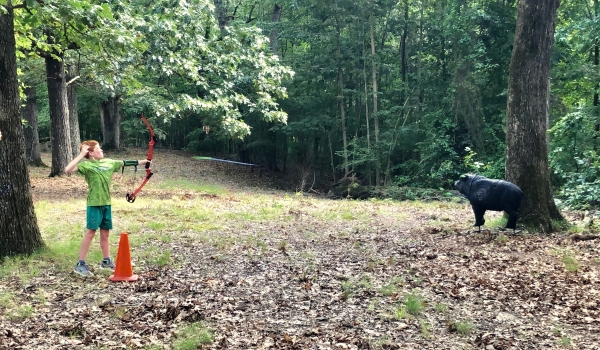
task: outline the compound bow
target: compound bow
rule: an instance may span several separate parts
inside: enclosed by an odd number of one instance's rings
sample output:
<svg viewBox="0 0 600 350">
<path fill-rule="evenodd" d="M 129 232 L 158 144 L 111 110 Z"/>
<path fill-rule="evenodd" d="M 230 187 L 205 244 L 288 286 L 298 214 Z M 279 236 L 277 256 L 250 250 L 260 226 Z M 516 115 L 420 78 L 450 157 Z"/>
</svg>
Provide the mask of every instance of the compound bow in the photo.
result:
<svg viewBox="0 0 600 350">
<path fill-rule="evenodd" d="M 135 200 L 137 195 L 144 186 L 149 180 L 153 174 L 150 167 L 153 156 L 153 152 L 154 144 L 156 143 L 157 139 L 151 126 L 142 113 L 141 118 L 147 127 L 150 133 L 150 140 L 148 144 L 148 151 L 146 159 L 149 161 L 145 165 L 146 176 L 140 186 L 131 193 L 132 194 L 126 193 L 126 200 L 132 204 Z"/>
</svg>

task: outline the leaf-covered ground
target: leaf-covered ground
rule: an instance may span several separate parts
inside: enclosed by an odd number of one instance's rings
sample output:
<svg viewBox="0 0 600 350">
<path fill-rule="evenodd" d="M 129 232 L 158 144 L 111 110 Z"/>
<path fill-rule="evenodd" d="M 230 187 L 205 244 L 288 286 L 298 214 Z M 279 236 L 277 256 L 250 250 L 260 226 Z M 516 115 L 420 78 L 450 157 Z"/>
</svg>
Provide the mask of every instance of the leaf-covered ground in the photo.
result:
<svg viewBox="0 0 600 350">
<path fill-rule="evenodd" d="M 156 174 L 134 204 L 124 203 L 123 194 L 142 180 L 125 174 L 115 178 L 114 209 L 115 223 L 126 220 L 132 241 L 131 251 L 140 280 L 130 283 L 113 283 L 102 273 L 85 280 L 71 274 L 72 265 L 44 263 L 32 277 L 24 279 L 16 273 L 1 280 L 0 293 L 0 349 L 116 349 L 121 348 L 168 349 L 179 346 L 185 324 L 199 322 L 211 331 L 212 343 L 200 346 L 207 349 L 600 349 L 599 240 L 572 241 L 565 232 L 543 237 L 526 233 L 518 236 L 499 234 L 495 229 L 470 234 L 473 217 L 468 203 L 365 201 L 336 201 L 273 190 L 278 180 L 249 169 L 207 161 L 196 161 L 184 152 L 157 150 L 153 167 Z M 85 221 L 85 183 L 78 177 L 47 179 L 48 169 L 31 169 L 35 205 L 56 212 L 55 221 L 39 222 L 45 235 L 63 222 Z M 144 150 L 132 150 L 132 154 L 115 154 L 113 158 L 143 158 Z M 77 200 L 82 210 L 68 213 L 62 208 Z M 203 191 L 189 184 L 209 185 L 225 190 Z M 583 219 L 579 213 L 564 213 L 571 222 Z M 487 213 L 488 222 L 501 216 L 496 213 Z"/>
</svg>

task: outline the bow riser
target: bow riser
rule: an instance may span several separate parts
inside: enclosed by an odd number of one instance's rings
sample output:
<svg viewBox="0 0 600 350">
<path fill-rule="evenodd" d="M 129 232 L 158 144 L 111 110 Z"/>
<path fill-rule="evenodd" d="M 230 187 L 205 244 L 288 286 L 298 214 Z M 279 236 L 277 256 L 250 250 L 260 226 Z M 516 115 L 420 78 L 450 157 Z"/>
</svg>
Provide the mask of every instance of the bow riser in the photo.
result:
<svg viewBox="0 0 600 350">
<path fill-rule="evenodd" d="M 146 176 L 144 180 L 138 188 L 130 194 L 126 194 L 126 200 L 131 203 L 135 202 L 136 197 L 137 195 L 152 176 L 153 174 L 150 167 L 153 156 L 153 150 L 154 146 L 157 141 L 157 139 L 151 126 L 144 116 L 142 114 L 141 118 L 147 127 L 150 133 L 150 140 L 148 144 L 148 150 L 146 159 L 149 161 L 145 165 L 146 172 Z"/>
</svg>

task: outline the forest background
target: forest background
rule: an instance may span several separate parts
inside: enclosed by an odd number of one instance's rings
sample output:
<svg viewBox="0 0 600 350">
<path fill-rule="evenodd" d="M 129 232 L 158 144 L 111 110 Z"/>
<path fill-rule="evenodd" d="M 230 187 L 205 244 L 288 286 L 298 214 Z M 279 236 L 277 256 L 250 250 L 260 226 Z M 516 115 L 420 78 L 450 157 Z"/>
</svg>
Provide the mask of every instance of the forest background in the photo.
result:
<svg viewBox="0 0 600 350">
<path fill-rule="evenodd" d="M 180 149 L 262 165 L 272 171 L 294 175 L 291 187 L 298 191 L 320 190 L 349 177 L 358 185 L 449 189 L 461 173 L 472 172 L 494 178 L 504 178 L 506 113 L 508 74 L 517 14 L 517 2 L 500 0 L 396 1 L 228 1 L 94 1 L 70 0 L 39 8 L 47 18 L 27 11 L 15 11 L 19 71 L 22 84 L 27 151 L 30 162 L 40 162 L 37 134 L 43 142 L 55 134 L 53 149 L 69 141 L 73 152 L 53 159 L 52 175 L 59 175 L 82 139 L 98 139 L 105 149 L 146 145 L 147 130 L 139 120 L 140 113 L 146 114 L 159 138 L 158 147 Z M 600 131 L 599 83 L 600 77 L 598 40 L 600 8 L 598 0 L 565 0 L 559 7 L 552 61 L 548 123 L 552 184 L 563 204 L 579 209 L 598 204 L 598 135 Z M 48 104 L 52 99 L 48 56 L 64 63 L 68 102 L 58 107 Z M 70 117 L 66 132 L 50 121 L 57 108 L 68 108 Z"/>
</svg>

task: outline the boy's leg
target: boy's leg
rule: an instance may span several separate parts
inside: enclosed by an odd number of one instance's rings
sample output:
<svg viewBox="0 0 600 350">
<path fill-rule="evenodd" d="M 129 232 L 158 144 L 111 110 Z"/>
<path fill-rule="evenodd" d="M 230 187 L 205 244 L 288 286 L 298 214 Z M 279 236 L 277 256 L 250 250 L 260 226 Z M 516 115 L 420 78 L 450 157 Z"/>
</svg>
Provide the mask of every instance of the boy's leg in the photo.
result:
<svg viewBox="0 0 600 350">
<path fill-rule="evenodd" d="M 88 228 L 85 233 L 81 243 L 79 255 L 79 260 L 81 261 L 85 261 L 88 252 L 92 241 L 95 235 L 96 231 L 97 230 L 90 229 Z"/>
<path fill-rule="evenodd" d="M 114 263 L 113 263 L 110 258 L 109 233 L 112 228 L 112 219 L 111 206 L 107 205 L 102 207 L 102 219 L 100 225 L 100 246 L 102 251 L 103 257 L 101 264 L 101 268 L 115 269 Z"/>
<path fill-rule="evenodd" d="M 100 246 L 102 251 L 103 257 L 104 258 L 110 258 L 109 236 L 110 231 L 107 229 L 102 229 L 101 227 L 100 232 Z"/>
<path fill-rule="evenodd" d="M 112 213 L 111 206 L 107 205 L 102 207 L 101 211 L 102 215 L 101 220 L 99 227 L 100 229 L 100 245 L 103 255 L 104 259 L 110 258 L 109 237 L 109 233 L 112 228 Z"/>
<path fill-rule="evenodd" d="M 92 241 L 94 237 L 100 221 L 100 213 L 97 207 L 88 206 L 86 212 L 86 231 L 84 234 L 81 244 L 79 254 L 79 260 L 75 267 L 74 272 L 82 276 L 86 277 L 93 276 L 93 275 L 85 261 L 88 252 Z"/>
</svg>

